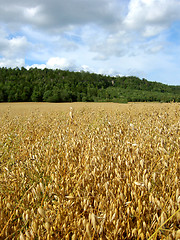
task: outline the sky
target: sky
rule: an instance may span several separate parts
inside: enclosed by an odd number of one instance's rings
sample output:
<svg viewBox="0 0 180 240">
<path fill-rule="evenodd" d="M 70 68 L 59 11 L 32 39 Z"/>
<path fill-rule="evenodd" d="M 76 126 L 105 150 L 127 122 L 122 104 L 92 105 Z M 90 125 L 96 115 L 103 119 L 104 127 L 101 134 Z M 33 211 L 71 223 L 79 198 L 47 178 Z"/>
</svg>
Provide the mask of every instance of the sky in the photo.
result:
<svg viewBox="0 0 180 240">
<path fill-rule="evenodd" d="M 60 69 L 74 71 L 86 71 L 115 76 L 137 76 L 141 78 L 145 78 L 150 81 L 156 81 L 171 85 L 180 85 L 180 0 L 30 0 L 0 0 L 0 67 L 26 67 L 28 70 L 30 67 Z"/>
</svg>

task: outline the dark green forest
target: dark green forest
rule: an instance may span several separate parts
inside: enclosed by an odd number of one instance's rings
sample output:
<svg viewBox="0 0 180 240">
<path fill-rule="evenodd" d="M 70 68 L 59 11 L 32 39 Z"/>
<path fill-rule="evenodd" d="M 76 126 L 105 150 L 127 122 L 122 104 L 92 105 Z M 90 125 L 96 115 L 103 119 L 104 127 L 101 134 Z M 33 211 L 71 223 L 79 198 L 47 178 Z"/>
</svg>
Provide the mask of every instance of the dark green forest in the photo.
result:
<svg viewBox="0 0 180 240">
<path fill-rule="evenodd" d="M 173 86 L 167 85 L 157 82 L 151 82 L 143 78 L 143 79 L 134 76 L 122 77 L 118 76 L 114 77 L 98 74 L 81 71 L 82 72 L 71 72 L 67 70 L 60 70 L 58 69 L 54 70 L 45 68 L 45 69 L 30 68 L 29 70 L 23 67 L 21 69 L 17 68 L 4 68 L 0 68 L 0 102 L 78 102 L 117 102 L 121 103 L 134 102 L 156 102 L 172 102 L 170 101 L 180 102 L 180 86 Z"/>
</svg>

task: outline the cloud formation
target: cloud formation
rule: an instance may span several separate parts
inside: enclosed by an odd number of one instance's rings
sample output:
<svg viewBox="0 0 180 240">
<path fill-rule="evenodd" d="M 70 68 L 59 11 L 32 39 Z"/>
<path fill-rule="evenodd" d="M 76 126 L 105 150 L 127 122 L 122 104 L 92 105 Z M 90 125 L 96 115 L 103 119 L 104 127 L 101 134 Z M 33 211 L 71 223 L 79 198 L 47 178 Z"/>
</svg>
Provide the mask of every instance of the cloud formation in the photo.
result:
<svg viewBox="0 0 180 240">
<path fill-rule="evenodd" d="M 172 23 L 172 22 L 180 19 L 179 10 L 180 12 L 180 3 L 176 0 L 170 0 L 172 1 L 166 0 L 131 0 L 129 4 L 129 11 L 124 21 L 125 27 L 126 25 L 128 29 L 140 31 L 143 35 L 145 37 L 149 37 L 154 36 L 158 34 L 165 29 L 167 29 Z"/>
<path fill-rule="evenodd" d="M 106 74 L 136 75 L 155 81 L 159 81 L 171 84 L 177 84 L 180 77 L 177 61 L 180 49 L 179 42 L 180 36 L 179 32 L 180 22 L 180 4 L 179 0 L 114 0 L 67 0 L 54 0 L 50 1 L 46 0 L 17 1 L 9 0 L 4 4 L 0 2 L 0 66 L 13 67 L 29 66 L 40 67 L 58 68 L 74 70 L 86 70 Z M 171 77 L 173 72 L 174 78 Z"/>
</svg>

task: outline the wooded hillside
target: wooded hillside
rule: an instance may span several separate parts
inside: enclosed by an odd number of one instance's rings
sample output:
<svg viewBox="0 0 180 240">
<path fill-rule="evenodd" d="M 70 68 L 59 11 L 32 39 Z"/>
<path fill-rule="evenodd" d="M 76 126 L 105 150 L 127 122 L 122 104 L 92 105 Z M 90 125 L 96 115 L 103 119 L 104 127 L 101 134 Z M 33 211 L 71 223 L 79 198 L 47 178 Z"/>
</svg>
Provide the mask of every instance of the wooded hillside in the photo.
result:
<svg viewBox="0 0 180 240">
<path fill-rule="evenodd" d="M 9 68 L 0 68 L 0 102 L 42 102 L 40 101 L 49 102 L 77 102 L 85 101 L 94 102 L 102 102 L 106 101 L 111 102 L 140 102 L 149 101 L 168 102 L 173 101 L 180 102 L 180 86 L 171 86 L 156 82 L 151 82 L 145 79 L 141 79 L 135 76 L 121 77 L 120 76 L 114 77 L 98 74 L 86 72 L 73 72 L 56 69 L 58 70 L 46 69 L 42 70 L 36 68 L 32 68 L 28 70 L 23 67 L 21 69 L 17 68 L 13 69 Z"/>
</svg>

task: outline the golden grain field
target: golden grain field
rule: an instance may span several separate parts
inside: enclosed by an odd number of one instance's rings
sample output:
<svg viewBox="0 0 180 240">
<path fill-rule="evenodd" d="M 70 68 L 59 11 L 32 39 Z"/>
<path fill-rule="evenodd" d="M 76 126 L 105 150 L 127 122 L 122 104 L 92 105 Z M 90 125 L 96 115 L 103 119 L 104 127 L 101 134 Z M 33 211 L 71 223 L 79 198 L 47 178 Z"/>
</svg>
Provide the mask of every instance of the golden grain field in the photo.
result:
<svg viewBox="0 0 180 240">
<path fill-rule="evenodd" d="M 0 239 L 86 239 L 180 239 L 180 104 L 140 103 L 121 104 L 105 103 L 73 103 L 59 104 L 37 103 L 0 103 Z"/>
</svg>

